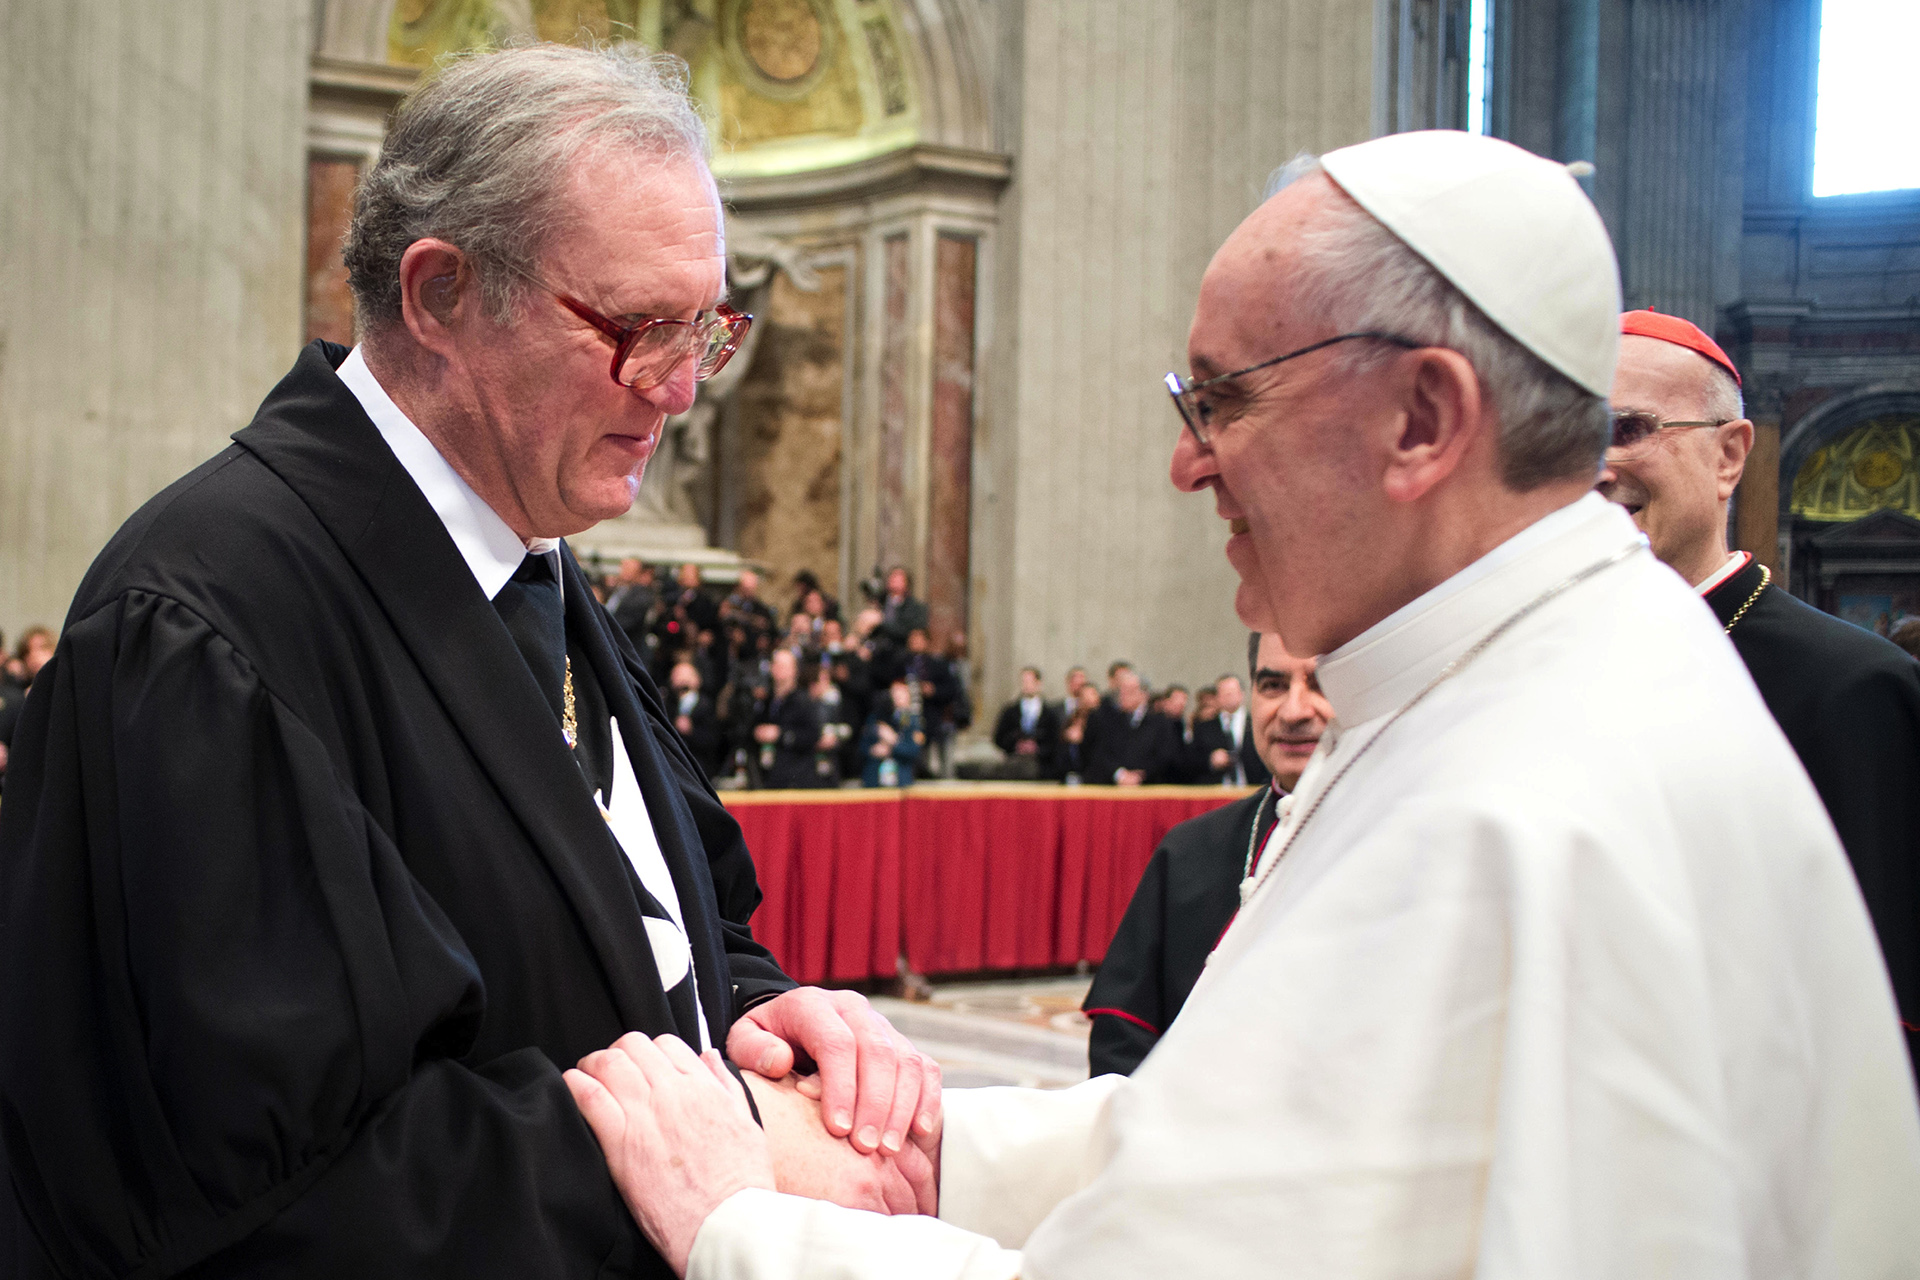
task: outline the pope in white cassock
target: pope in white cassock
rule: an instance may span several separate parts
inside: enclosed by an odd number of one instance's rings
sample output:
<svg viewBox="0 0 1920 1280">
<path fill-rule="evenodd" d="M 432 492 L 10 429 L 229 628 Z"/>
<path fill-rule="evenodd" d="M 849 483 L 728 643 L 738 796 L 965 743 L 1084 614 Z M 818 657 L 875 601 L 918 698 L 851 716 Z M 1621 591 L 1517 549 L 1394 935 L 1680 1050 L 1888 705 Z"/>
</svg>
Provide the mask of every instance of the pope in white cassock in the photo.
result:
<svg viewBox="0 0 1920 1280">
<path fill-rule="evenodd" d="M 1246 623 L 1320 659 L 1319 680 L 1337 716 L 1243 889 L 1244 904 L 1179 1018 L 1138 1072 L 1059 1091 L 949 1090 L 943 1132 L 924 1139 L 939 1167 L 939 1217 L 885 1217 L 773 1192 L 766 1144 L 733 1090 L 676 1041 L 629 1038 L 568 1076 L 637 1218 L 673 1264 L 699 1280 L 823 1277 L 1551 1277 L 1895 1276 L 1920 1274 L 1920 1125 L 1888 983 L 1859 894 L 1822 806 L 1712 616 L 1618 510 L 1590 493 L 1605 443 L 1620 306 L 1615 260 L 1598 215 L 1564 168 L 1487 137 L 1417 132 L 1296 162 L 1212 261 L 1189 337 L 1193 380 L 1169 377 L 1185 424 L 1171 471 L 1182 490 L 1213 489 Z"/>
</svg>

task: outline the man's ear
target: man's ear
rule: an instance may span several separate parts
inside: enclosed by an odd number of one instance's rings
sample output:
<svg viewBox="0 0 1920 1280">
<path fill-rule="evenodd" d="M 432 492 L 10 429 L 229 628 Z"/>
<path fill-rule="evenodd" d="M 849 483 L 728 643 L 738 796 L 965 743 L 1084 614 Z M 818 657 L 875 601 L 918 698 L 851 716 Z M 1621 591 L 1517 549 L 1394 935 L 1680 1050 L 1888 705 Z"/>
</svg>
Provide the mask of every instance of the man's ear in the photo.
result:
<svg viewBox="0 0 1920 1280">
<path fill-rule="evenodd" d="M 1408 352 L 1397 362 L 1402 376 L 1398 437 L 1388 442 L 1384 481 L 1387 497 L 1398 502 L 1416 501 L 1451 474 L 1479 438 L 1484 401 L 1478 376 L 1465 356 L 1448 348 L 1430 347 Z"/>
<path fill-rule="evenodd" d="M 1754 426 L 1750 420 L 1740 419 L 1722 425 L 1715 433 L 1719 448 L 1715 463 L 1718 500 L 1723 502 L 1728 500 L 1740 482 L 1754 440 Z"/>
<path fill-rule="evenodd" d="M 478 304 L 476 283 L 470 263 L 459 248 L 438 239 L 422 239 L 411 244 L 403 254 L 399 271 L 403 323 L 417 343 L 442 357 L 449 354 L 455 333 Z"/>
</svg>

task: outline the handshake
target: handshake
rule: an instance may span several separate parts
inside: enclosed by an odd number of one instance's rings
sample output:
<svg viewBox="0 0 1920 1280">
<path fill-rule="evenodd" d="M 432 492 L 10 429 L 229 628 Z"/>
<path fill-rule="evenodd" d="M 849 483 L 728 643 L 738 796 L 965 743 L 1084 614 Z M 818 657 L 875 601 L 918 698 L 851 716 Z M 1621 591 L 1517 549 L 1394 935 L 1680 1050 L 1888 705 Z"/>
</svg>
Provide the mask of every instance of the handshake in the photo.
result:
<svg viewBox="0 0 1920 1280">
<path fill-rule="evenodd" d="M 745 1068 L 742 1076 L 762 1122 L 756 1126 L 745 1095 L 717 1049 L 698 1055 L 677 1037 L 630 1033 L 564 1074 L 576 1102 L 598 1140 L 617 1188 L 646 1237 L 681 1277 L 696 1235 L 707 1216 L 736 1191 L 758 1188 L 827 1200 L 852 1208 L 891 1213 L 937 1213 L 941 1120 L 939 1067 L 904 1040 L 859 994 L 801 988 L 756 1007 L 738 1019 L 727 1038 L 728 1057 Z M 796 1076 L 797 1051 L 813 1058 L 818 1074 Z"/>
</svg>

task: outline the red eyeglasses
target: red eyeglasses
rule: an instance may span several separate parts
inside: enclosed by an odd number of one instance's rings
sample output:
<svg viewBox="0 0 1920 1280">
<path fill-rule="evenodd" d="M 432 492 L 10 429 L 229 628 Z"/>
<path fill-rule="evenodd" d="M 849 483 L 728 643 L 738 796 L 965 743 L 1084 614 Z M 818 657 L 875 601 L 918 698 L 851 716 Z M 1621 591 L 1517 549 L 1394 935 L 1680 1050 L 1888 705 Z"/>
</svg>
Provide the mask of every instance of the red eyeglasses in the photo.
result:
<svg viewBox="0 0 1920 1280">
<path fill-rule="evenodd" d="M 721 304 L 690 319 L 649 318 L 633 325 L 621 325 L 575 299 L 534 280 L 567 309 L 605 335 L 615 346 L 609 374 L 618 385 L 646 391 L 662 384 L 690 355 L 696 358 L 695 381 L 704 381 L 720 371 L 734 354 L 750 328 L 753 317 Z"/>
</svg>

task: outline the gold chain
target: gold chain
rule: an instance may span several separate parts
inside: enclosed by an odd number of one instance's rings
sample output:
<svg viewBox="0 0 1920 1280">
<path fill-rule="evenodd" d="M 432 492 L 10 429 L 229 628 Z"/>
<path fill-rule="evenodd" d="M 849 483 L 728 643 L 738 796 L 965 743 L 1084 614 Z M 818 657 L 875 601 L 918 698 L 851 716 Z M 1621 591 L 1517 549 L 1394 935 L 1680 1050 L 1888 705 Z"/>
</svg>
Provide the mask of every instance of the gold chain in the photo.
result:
<svg viewBox="0 0 1920 1280">
<path fill-rule="evenodd" d="M 570 655 L 565 660 L 565 675 L 563 687 L 563 703 L 562 726 L 563 739 L 569 750 L 576 747 L 578 737 L 575 692 L 571 668 Z"/>
<path fill-rule="evenodd" d="M 1723 632 L 1729 635 L 1735 626 L 1754 605 L 1770 584 L 1771 575 L 1769 566 L 1761 565 L 1762 579 L 1759 585 L 1724 626 Z"/>
</svg>

